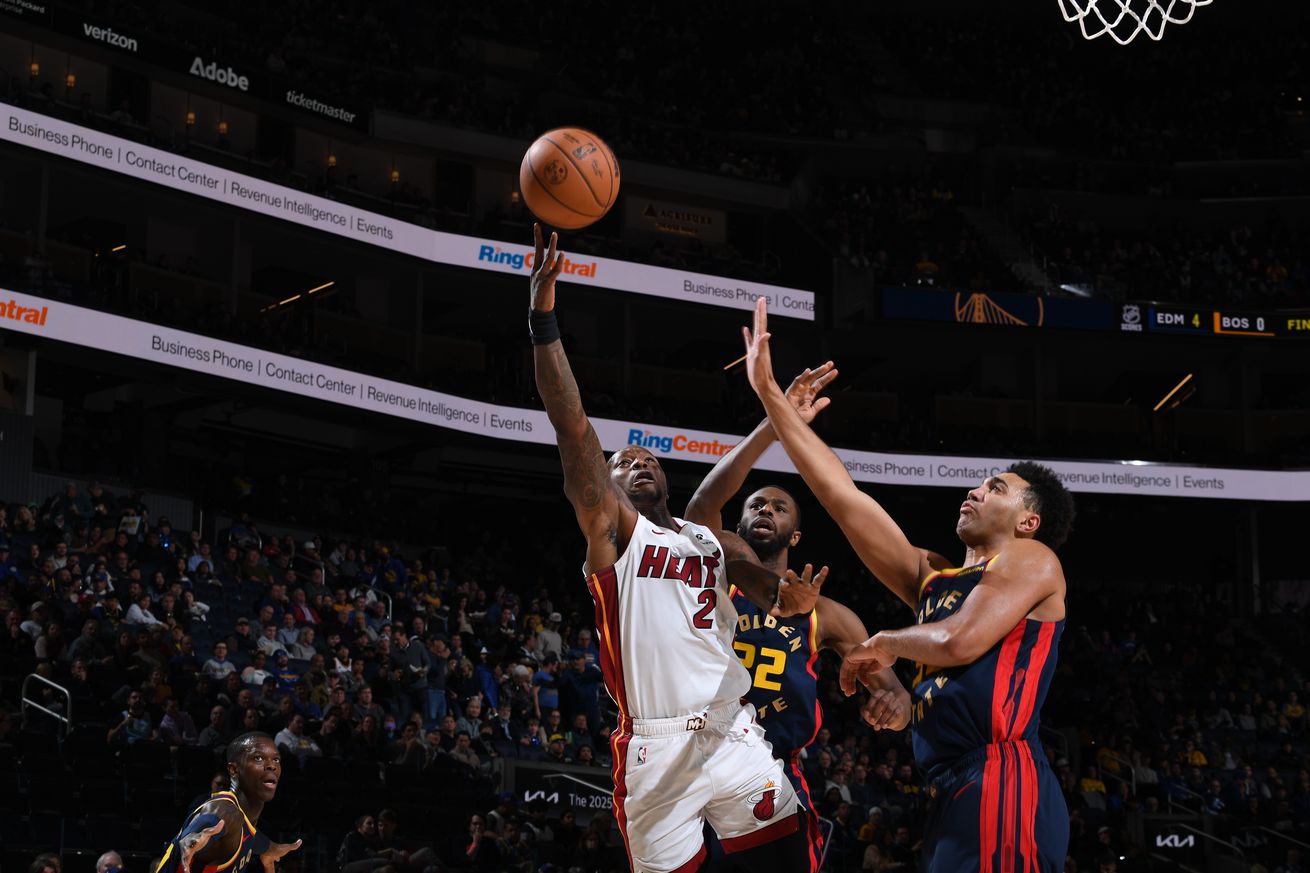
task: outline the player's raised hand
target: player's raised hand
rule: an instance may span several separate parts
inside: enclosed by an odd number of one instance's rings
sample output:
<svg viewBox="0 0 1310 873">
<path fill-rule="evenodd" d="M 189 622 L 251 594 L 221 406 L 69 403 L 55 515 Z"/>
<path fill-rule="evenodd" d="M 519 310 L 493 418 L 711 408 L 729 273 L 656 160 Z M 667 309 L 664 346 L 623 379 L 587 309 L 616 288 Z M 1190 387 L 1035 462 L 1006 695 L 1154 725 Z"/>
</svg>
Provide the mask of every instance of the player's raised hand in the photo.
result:
<svg viewBox="0 0 1310 873">
<path fill-rule="evenodd" d="M 786 397 L 805 423 L 810 424 L 817 415 L 831 403 L 831 398 L 818 396 L 823 389 L 834 381 L 838 374 L 834 362 L 829 361 L 813 369 L 807 368 L 795 378 L 785 392 Z"/>
<path fill-rule="evenodd" d="M 534 223 L 535 257 L 530 281 L 531 295 L 531 309 L 544 312 L 553 310 L 555 303 L 555 282 L 563 268 L 564 258 L 562 253 L 557 253 L 558 234 L 554 232 L 551 233 L 548 249 L 543 249 L 542 229 L 540 223 Z"/>
<path fill-rule="evenodd" d="M 180 853 L 179 866 L 181 873 L 191 873 L 192 863 L 196 855 L 200 852 L 220 833 L 224 830 L 225 822 L 220 819 L 217 823 L 205 829 L 185 834 L 177 840 Z"/>
<path fill-rule="evenodd" d="M 864 684 L 863 677 L 891 666 L 895 663 L 896 657 L 882 647 L 877 634 L 848 653 L 842 664 L 839 680 L 843 693 L 848 697 L 855 693 L 858 683 Z"/>
<path fill-rule="evenodd" d="M 909 724 L 909 695 L 903 690 L 895 691 L 884 688 L 870 688 L 870 696 L 862 708 L 863 719 L 875 730 L 901 730 Z"/>
<path fill-rule="evenodd" d="M 799 576 L 793 571 L 788 569 L 785 576 L 779 583 L 777 601 L 770 611 L 770 615 L 781 617 L 810 613 L 815 607 L 822 585 L 829 571 L 827 566 L 822 567 L 818 573 L 814 573 L 812 565 L 807 563 Z"/>
<path fill-rule="evenodd" d="M 277 861 L 286 855 L 300 848 L 303 840 L 297 839 L 294 843 L 286 844 L 272 843 L 260 856 L 265 873 L 275 873 Z"/>
<path fill-rule="evenodd" d="M 767 301 L 762 295 L 757 302 L 753 320 L 753 328 L 742 327 L 742 332 L 745 343 L 747 360 L 746 373 L 751 386 L 758 395 L 775 383 L 769 345 L 770 335 L 767 328 Z"/>
</svg>

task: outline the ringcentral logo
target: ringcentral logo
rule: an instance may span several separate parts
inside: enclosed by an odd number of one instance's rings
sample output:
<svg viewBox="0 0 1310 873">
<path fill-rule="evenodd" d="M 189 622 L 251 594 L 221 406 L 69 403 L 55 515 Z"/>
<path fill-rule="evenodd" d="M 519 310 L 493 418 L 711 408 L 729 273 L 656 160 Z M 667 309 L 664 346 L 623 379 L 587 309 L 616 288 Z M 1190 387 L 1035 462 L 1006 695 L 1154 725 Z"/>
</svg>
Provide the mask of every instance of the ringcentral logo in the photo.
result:
<svg viewBox="0 0 1310 873">
<path fill-rule="evenodd" d="M 229 66 L 220 68 L 215 60 L 206 64 L 201 57 L 196 56 L 189 69 L 190 74 L 245 92 L 249 90 L 249 81 L 247 77 L 239 74 Z"/>
<path fill-rule="evenodd" d="M 114 31 L 109 28 L 103 28 L 84 22 L 81 26 L 85 37 L 131 52 L 136 53 L 140 50 L 136 39 Z"/>
</svg>

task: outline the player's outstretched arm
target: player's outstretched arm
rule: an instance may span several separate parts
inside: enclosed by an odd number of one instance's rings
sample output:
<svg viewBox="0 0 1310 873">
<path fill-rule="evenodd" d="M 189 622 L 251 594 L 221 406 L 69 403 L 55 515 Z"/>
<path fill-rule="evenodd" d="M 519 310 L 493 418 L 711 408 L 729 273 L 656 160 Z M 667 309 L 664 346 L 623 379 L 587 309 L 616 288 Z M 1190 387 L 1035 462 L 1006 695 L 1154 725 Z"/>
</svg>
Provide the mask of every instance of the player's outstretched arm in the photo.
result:
<svg viewBox="0 0 1310 873">
<path fill-rule="evenodd" d="M 871 692 L 862 709 L 864 720 L 876 730 L 901 730 L 909 724 L 911 708 L 909 695 L 892 669 L 873 664 L 859 673 L 857 680 Z M 844 659 L 868 638 L 867 630 L 858 616 L 846 606 L 827 597 L 819 597 L 816 607 L 822 648 L 831 650 Z"/>
<path fill-rule="evenodd" d="M 297 839 L 294 843 L 284 844 L 270 842 L 268 846 L 260 852 L 260 859 L 265 873 L 276 873 L 276 865 L 278 861 L 288 854 L 299 849 L 302 844 L 302 839 Z"/>
<path fill-rule="evenodd" d="M 777 437 L 766 417 L 747 437 L 720 460 L 703 480 L 688 504 L 683 518 L 716 529 L 722 528 L 722 509 L 741 487 L 755 464 Z M 829 405 L 831 399 L 818 396 L 820 391 L 836 378 L 838 372 L 830 361 L 813 369 L 808 368 L 795 378 L 785 393 L 788 400 L 806 423 L 812 421 L 817 414 Z"/>
<path fill-rule="evenodd" d="M 236 853 L 241 841 L 241 825 L 236 808 L 230 803 L 211 800 L 202 806 L 179 833 L 169 851 L 177 853 L 177 870 L 181 873 L 198 873 L 207 865 L 224 863 Z M 161 869 L 166 869 L 167 859 L 161 863 Z"/>
<path fill-rule="evenodd" d="M 769 347 L 766 301 L 761 297 L 755 310 L 754 329 L 742 328 L 748 354 L 747 373 L 752 387 L 761 399 L 774 431 L 812 492 L 838 524 L 867 567 L 894 593 L 912 608 L 916 608 L 920 581 L 931 569 L 925 553 L 911 544 L 896 523 L 876 501 L 857 488 L 843 464 L 790 405 L 774 378 Z"/>
<path fill-rule="evenodd" d="M 898 658 L 906 658 L 941 667 L 948 667 L 971 663 L 991 649 L 1028 616 L 1043 621 L 1055 621 L 1064 618 L 1065 582 L 1059 560 L 1047 546 L 1031 539 L 1017 540 L 995 559 L 956 613 L 944 620 L 878 633 L 848 654 L 843 665 L 841 679 L 842 689 L 849 695 L 854 691 L 854 674 L 875 664 L 880 667 L 890 666 Z"/>
<path fill-rule="evenodd" d="M 635 524 L 636 513 L 628 500 L 613 487 L 598 438 L 583 409 L 579 391 L 563 348 L 555 318 L 555 283 L 562 270 L 564 258 L 557 250 L 557 234 L 552 232 L 548 250 L 544 250 L 540 224 L 534 224 L 535 258 L 531 280 L 530 327 L 534 349 L 534 365 L 536 386 L 556 434 L 564 475 L 564 488 L 588 544 L 586 565 L 591 569 L 612 565 L 624 548 Z"/>
</svg>

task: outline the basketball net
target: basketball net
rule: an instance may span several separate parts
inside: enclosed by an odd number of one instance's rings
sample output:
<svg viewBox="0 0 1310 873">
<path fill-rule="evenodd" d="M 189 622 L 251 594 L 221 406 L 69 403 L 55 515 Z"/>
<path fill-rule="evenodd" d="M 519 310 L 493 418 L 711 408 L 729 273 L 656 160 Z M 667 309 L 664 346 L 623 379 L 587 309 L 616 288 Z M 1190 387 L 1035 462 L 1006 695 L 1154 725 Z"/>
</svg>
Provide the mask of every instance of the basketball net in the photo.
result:
<svg viewBox="0 0 1310 873">
<path fill-rule="evenodd" d="M 1126 45 L 1143 32 L 1153 40 L 1160 40 L 1167 24 L 1184 24 L 1190 21 L 1197 7 L 1209 5 L 1213 0 L 1058 0 L 1066 22 L 1078 22 L 1083 36 L 1090 40 L 1107 34 L 1121 45 Z"/>
</svg>

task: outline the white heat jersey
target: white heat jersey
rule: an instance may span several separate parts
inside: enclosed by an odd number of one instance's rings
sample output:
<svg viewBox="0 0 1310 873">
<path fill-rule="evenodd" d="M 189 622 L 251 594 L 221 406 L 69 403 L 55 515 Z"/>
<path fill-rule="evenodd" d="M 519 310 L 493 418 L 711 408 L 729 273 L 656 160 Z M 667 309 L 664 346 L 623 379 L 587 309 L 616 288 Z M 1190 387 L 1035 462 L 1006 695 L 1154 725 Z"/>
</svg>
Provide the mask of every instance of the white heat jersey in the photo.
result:
<svg viewBox="0 0 1310 873">
<path fill-rule="evenodd" d="M 681 530 L 662 529 L 639 514 L 630 541 L 616 564 L 592 574 L 587 583 L 594 600 L 602 668 L 608 690 L 619 707 L 621 720 L 669 718 L 699 712 L 719 704 L 739 701 L 749 690 L 752 680 L 731 647 L 738 615 L 729 594 L 722 549 L 713 532 L 703 526 L 675 519 Z"/>
</svg>

